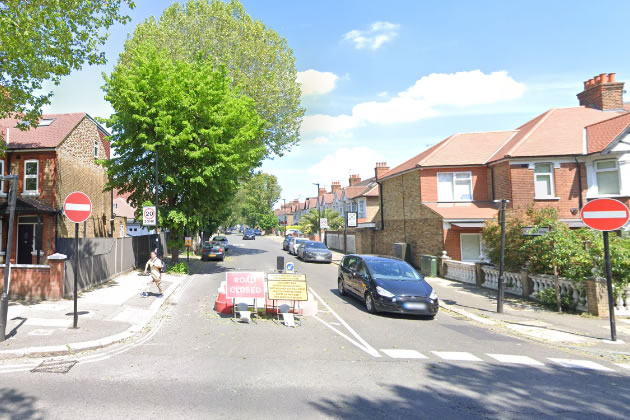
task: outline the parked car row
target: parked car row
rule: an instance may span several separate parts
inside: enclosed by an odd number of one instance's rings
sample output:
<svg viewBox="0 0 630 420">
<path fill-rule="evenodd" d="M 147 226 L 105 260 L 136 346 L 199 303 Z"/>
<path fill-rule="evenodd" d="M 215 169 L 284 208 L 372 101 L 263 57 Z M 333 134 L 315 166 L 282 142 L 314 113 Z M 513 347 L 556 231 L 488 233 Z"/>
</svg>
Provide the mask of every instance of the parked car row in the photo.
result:
<svg viewBox="0 0 630 420">
<path fill-rule="evenodd" d="M 332 263 L 332 252 L 321 242 L 309 240 L 308 238 L 302 238 L 295 236 L 286 236 L 282 245 L 282 249 L 287 251 L 292 255 L 296 256 L 303 261 Z"/>
</svg>

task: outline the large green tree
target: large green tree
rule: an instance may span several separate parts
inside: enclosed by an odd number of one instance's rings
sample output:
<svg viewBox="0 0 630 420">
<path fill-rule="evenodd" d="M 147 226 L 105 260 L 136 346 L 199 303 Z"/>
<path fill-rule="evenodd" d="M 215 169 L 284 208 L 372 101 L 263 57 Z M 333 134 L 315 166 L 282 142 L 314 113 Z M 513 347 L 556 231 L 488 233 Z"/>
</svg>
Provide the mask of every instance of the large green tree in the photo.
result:
<svg viewBox="0 0 630 420">
<path fill-rule="evenodd" d="M 191 231 L 210 224 L 212 217 L 223 217 L 223 211 L 238 188 L 240 179 L 247 176 L 251 170 L 259 165 L 265 154 L 265 147 L 262 136 L 265 122 L 257 113 L 253 101 L 232 87 L 232 81 L 225 71 L 200 56 L 195 60 L 174 60 L 169 52 L 148 41 L 129 52 L 133 58 L 119 63 L 105 83 L 104 91 L 115 112 L 106 122 L 113 130 L 112 143 L 115 158 L 104 162 L 109 175 L 108 187 L 131 193 L 129 200 L 132 205 L 139 207 L 145 202 L 154 200 L 155 154 L 156 149 L 159 157 L 159 225 L 170 228 L 172 238 L 177 241 L 185 229 Z"/>
<path fill-rule="evenodd" d="M 17 116 L 28 125 L 35 125 L 41 115 L 42 106 L 49 104 L 53 93 L 42 91 L 44 81 L 50 81 L 57 85 L 63 76 L 68 75 L 73 70 L 81 69 L 84 63 L 93 64 L 105 64 L 105 54 L 99 50 L 109 36 L 105 30 L 117 22 L 127 23 L 130 18 L 120 12 L 121 5 L 135 6 L 132 0 L 103 0 L 97 1 L 75 0 L 2 0 L 0 4 L 0 117 Z"/>
<path fill-rule="evenodd" d="M 120 58 L 123 64 L 134 60 L 135 50 L 150 40 L 166 49 L 173 60 L 197 61 L 201 56 L 216 68 L 224 67 L 236 87 L 253 99 L 257 112 L 265 121 L 263 137 L 265 142 L 267 156 L 280 155 L 298 142 L 300 125 L 304 110 L 300 106 L 300 89 L 296 79 L 297 74 L 292 50 L 288 46 L 286 40 L 260 21 L 252 19 L 238 1 L 204 0 L 190 0 L 182 5 L 176 3 L 165 10 L 159 21 L 152 18 L 137 26 L 132 37 L 125 44 L 125 49 Z"/>
<path fill-rule="evenodd" d="M 264 173 L 254 173 L 251 177 L 243 182 L 240 190 L 237 195 L 238 205 L 238 209 L 246 223 L 251 226 L 257 226 L 267 230 L 277 226 L 274 224 L 275 216 L 270 218 L 270 214 L 273 216 L 273 208 L 280 198 L 281 190 L 275 175 Z"/>
</svg>

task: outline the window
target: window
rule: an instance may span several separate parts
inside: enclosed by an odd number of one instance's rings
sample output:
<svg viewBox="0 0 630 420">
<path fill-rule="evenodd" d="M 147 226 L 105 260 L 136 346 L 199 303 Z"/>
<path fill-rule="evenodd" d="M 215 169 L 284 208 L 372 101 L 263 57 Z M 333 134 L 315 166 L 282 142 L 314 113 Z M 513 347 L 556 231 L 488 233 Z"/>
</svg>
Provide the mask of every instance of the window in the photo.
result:
<svg viewBox="0 0 630 420">
<path fill-rule="evenodd" d="M 553 163 L 536 163 L 534 169 L 535 198 L 550 198 L 554 197 L 553 174 Z"/>
<path fill-rule="evenodd" d="M 0 160 L 0 175 L 4 175 L 4 160 Z M 4 180 L 3 180 L 1 181 L 0 182 L 0 195 L 4 195 Z"/>
<path fill-rule="evenodd" d="M 438 201 L 472 201 L 472 176 L 471 172 L 455 172 L 451 173 L 437 173 L 438 189 Z"/>
<path fill-rule="evenodd" d="M 24 193 L 37 193 L 38 191 L 39 161 L 35 160 L 27 160 L 24 164 Z"/>
<path fill-rule="evenodd" d="M 49 126 L 56 120 L 54 119 L 40 119 L 38 123 L 38 127 Z"/>
<path fill-rule="evenodd" d="M 596 180 L 599 194 L 620 194 L 619 170 L 618 165 L 616 160 L 604 160 L 602 161 L 596 161 L 595 164 Z"/>
<path fill-rule="evenodd" d="M 361 218 L 365 218 L 366 216 L 366 205 L 365 201 L 361 200 L 363 201 L 359 201 L 358 205 L 358 209 L 359 217 Z"/>
<path fill-rule="evenodd" d="M 94 158 L 98 158 L 99 154 L 99 143 L 100 142 L 96 141 L 94 143 Z"/>
<path fill-rule="evenodd" d="M 482 244 L 481 239 L 481 235 L 477 233 L 460 233 L 461 257 L 461 261 L 478 261 L 483 259 Z"/>
</svg>

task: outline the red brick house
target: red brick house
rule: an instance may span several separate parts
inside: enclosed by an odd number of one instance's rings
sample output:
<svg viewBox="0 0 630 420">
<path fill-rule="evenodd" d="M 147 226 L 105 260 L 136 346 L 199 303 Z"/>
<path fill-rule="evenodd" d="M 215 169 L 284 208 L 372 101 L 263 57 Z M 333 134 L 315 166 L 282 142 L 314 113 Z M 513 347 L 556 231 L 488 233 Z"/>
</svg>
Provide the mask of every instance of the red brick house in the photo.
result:
<svg viewBox="0 0 630 420">
<path fill-rule="evenodd" d="M 571 226 L 580 227 L 579 210 L 588 199 L 603 197 L 614 197 L 628 204 L 630 200 L 630 107 L 622 101 L 623 83 L 616 82 L 614 73 L 586 81 L 584 91 L 577 95 L 581 106 L 569 108 L 552 108 L 512 131 L 455 134 L 382 175 L 384 225 L 375 238 L 375 251 L 389 253 L 394 242 L 405 242 L 411 245 L 412 262 L 418 264 L 420 254 L 439 255 L 443 249 L 455 260 L 476 261 L 485 258 L 480 234 L 484 221 L 497 216 L 494 200 L 508 199 L 512 208 L 531 206 L 558 208 L 560 218 Z"/>
</svg>

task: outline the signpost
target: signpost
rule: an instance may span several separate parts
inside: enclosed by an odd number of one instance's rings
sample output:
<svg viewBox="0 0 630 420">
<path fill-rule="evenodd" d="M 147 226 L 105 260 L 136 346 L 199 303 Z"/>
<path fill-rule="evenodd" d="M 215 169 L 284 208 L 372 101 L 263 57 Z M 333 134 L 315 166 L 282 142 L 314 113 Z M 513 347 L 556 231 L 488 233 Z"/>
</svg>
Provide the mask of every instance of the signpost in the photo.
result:
<svg viewBox="0 0 630 420">
<path fill-rule="evenodd" d="M 295 267 L 293 262 L 287 262 L 285 266 L 285 272 L 288 273 L 294 273 Z"/>
<path fill-rule="evenodd" d="M 156 214 L 157 214 L 155 206 L 144 206 L 143 209 L 143 225 L 146 226 L 155 226 L 156 224 Z"/>
<path fill-rule="evenodd" d="M 605 268 L 608 293 L 608 298 L 609 314 L 611 334 L 611 341 L 616 341 L 616 327 L 614 311 L 614 303 L 612 279 L 612 271 L 610 257 L 608 232 L 619 229 L 627 223 L 630 218 L 630 211 L 626 205 L 617 200 L 604 198 L 591 201 L 584 205 L 580 213 L 581 220 L 589 227 L 596 230 L 602 231 L 603 237 Z"/>
<path fill-rule="evenodd" d="M 67 196 L 64 202 L 63 208 L 65 216 L 71 221 L 75 223 L 75 236 L 74 259 L 74 305 L 73 328 L 78 328 L 78 312 L 77 308 L 78 290 L 79 252 L 79 224 L 85 221 L 90 217 L 92 210 L 92 205 L 91 201 L 87 195 L 81 192 L 73 192 Z"/>
<path fill-rule="evenodd" d="M 187 262 L 189 262 L 189 253 L 190 249 L 192 246 L 192 237 L 188 236 L 186 236 L 185 239 L 185 246 L 187 250 Z"/>
</svg>

